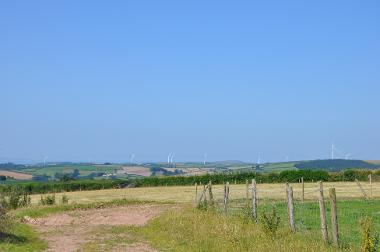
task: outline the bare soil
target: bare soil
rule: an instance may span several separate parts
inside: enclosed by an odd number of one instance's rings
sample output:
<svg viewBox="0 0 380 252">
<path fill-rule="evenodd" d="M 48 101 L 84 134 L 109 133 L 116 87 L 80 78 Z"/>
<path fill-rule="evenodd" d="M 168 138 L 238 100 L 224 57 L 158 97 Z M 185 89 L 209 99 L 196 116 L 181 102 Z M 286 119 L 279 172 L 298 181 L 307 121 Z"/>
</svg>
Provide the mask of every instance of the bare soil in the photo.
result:
<svg viewBox="0 0 380 252">
<path fill-rule="evenodd" d="M 53 215 L 46 217 L 28 221 L 34 227 L 48 243 L 49 247 L 47 251 L 60 251 L 64 252 L 81 251 L 81 246 L 89 242 L 95 241 L 99 238 L 93 236 L 92 231 L 105 225 L 110 226 L 126 225 L 139 226 L 145 225 L 148 221 L 158 216 L 163 211 L 169 206 L 158 205 L 136 205 L 132 206 L 114 207 L 110 208 L 72 211 Z M 155 251 L 147 243 L 141 242 L 125 245 L 115 248 L 111 251 L 147 251 L 145 252 Z"/>
<path fill-rule="evenodd" d="M 152 173 L 149 168 L 140 166 L 124 166 L 126 167 L 122 167 L 122 169 L 117 172 L 119 173 L 126 174 L 130 174 L 142 176 L 146 177 L 151 176 Z"/>
</svg>

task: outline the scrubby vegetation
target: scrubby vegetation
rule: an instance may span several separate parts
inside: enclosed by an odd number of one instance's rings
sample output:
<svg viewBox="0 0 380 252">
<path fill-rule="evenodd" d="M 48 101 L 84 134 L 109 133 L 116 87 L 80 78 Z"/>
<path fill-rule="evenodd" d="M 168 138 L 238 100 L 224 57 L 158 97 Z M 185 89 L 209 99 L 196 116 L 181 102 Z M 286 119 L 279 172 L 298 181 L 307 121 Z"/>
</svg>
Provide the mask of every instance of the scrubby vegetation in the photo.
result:
<svg viewBox="0 0 380 252">
<path fill-rule="evenodd" d="M 23 189 L 23 188 L 15 186 L 9 189 L 11 190 L 3 192 L 0 195 L 0 206 L 5 209 L 16 209 L 22 207 L 24 207 L 30 205 L 31 201 L 31 199 L 28 192 Z"/>
<path fill-rule="evenodd" d="M 207 184 L 210 180 L 216 184 L 221 184 L 227 181 L 239 183 L 245 183 L 246 180 L 255 179 L 260 183 L 271 183 L 298 182 L 303 177 L 305 182 L 320 181 L 329 181 L 333 182 L 338 181 L 353 181 L 356 179 L 364 181 L 368 181 L 368 175 L 373 174 L 375 180 L 380 177 L 380 171 L 375 172 L 368 170 L 349 170 L 331 173 L 323 170 L 290 170 L 288 171 L 284 171 L 277 173 L 267 173 L 245 172 L 239 172 L 221 173 L 209 174 L 198 176 L 184 176 L 162 177 L 149 177 L 141 179 L 135 181 L 135 186 L 154 186 L 177 185 L 192 185 L 196 183 Z"/>
<path fill-rule="evenodd" d="M 51 193 L 64 191 L 67 192 L 71 191 L 90 190 L 95 190 L 115 188 L 119 188 L 127 186 L 131 182 L 127 180 L 71 180 L 69 181 L 62 181 L 40 182 L 25 182 L 21 183 L 0 185 L 0 192 L 7 192 L 11 191 L 15 187 L 22 188 L 26 192 L 32 194 L 47 193 Z"/>
</svg>

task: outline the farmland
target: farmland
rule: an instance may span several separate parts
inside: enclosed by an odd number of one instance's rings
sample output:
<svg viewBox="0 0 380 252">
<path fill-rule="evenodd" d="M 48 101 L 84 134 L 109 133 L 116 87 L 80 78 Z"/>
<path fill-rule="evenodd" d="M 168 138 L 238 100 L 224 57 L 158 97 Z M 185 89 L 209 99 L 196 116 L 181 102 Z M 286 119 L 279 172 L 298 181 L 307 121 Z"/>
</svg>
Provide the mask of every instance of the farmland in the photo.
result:
<svg viewBox="0 0 380 252">
<path fill-rule="evenodd" d="M 376 169 L 380 167 L 380 163 L 376 161 L 348 160 L 335 159 L 337 160 L 319 160 L 303 161 L 279 162 L 259 164 L 236 161 L 210 162 L 206 164 L 193 162 L 179 162 L 174 164 L 160 163 L 161 162 L 151 163 L 134 164 L 124 163 L 105 163 L 101 164 L 87 163 L 53 163 L 29 165 L 19 165 L 10 163 L 6 164 L 0 164 L 0 171 L 17 172 L 20 176 L 14 176 L 15 179 L 24 179 L 40 181 L 57 180 L 62 178 L 65 174 L 71 176 L 76 172 L 75 179 L 110 178 L 138 178 L 161 175 L 183 175 L 187 176 L 208 174 L 230 172 L 252 172 L 252 171 L 264 173 L 279 172 L 289 170 L 324 170 L 334 172 L 338 172 L 347 169 Z"/>
<path fill-rule="evenodd" d="M 195 193 L 195 186 L 168 186 L 166 187 L 147 187 L 137 188 L 115 189 L 92 191 L 84 191 L 68 192 L 64 193 L 69 197 L 70 201 L 77 203 L 86 203 L 110 201 L 116 199 L 129 199 L 147 201 L 159 201 L 170 202 L 191 203 L 194 201 Z M 339 198 L 346 199 L 358 198 L 362 197 L 361 191 L 354 182 L 330 182 L 325 184 L 325 189 L 328 190 L 328 188 L 335 187 Z M 259 199 L 266 199 L 281 200 L 285 199 L 285 195 L 284 184 L 258 184 Z M 310 200 L 316 199 L 318 186 L 318 183 L 305 183 L 305 199 Z M 245 185 L 239 184 L 235 185 L 231 184 L 231 199 L 236 199 L 243 198 L 245 194 Z M 216 198 L 222 198 L 223 190 L 223 185 L 214 185 L 214 193 Z M 374 197 L 380 198 L 380 182 L 373 183 L 373 193 Z M 300 198 L 301 188 L 301 184 L 299 183 L 292 184 L 296 198 Z M 37 204 L 40 197 L 40 195 L 32 195 L 32 203 Z M 368 183 L 362 183 L 364 189 L 369 190 L 369 186 Z M 59 198 L 63 193 L 55 193 Z M 201 190 L 201 186 L 197 189 Z"/>
<path fill-rule="evenodd" d="M 17 180 L 28 180 L 32 179 L 32 175 L 31 174 L 19 172 L 13 171 L 0 170 L 0 176 L 12 177 L 13 178 Z"/>
<path fill-rule="evenodd" d="M 47 248 L 52 251 L 115 251 L 220 251 L 226 249 L 233 251 L 258 251 L 274 248 L 284 251 L 303 251 L 307 248 L 316 251 L 357 251 L 361 245 L 361 228 L 360 224 L 364 217 L 371 218 L 374 231 L 380 230 L 380 183 L 378 179 L 378 171 L 366 170 L 348 170 L 340 173 L 314 170 L 293 170 L 274 173 L 241 172 L 241 166 L 234 171 L 192 176 L 185 174 L 178 176 L 149 176 L 148 172 L 166 169 L 170 172 L 177 172 L 175 167 L 165 168 L 157 167 L 153 169 L 140 166 L 122 166 L 116 173 L 121 170 L 129 176 L 143 177 L 136 180 L 123 180 L 103 179 L 38 182 L 18 183 L 8 188 L 2 185 L 2 192 L 6 193 L 23 188 L 28 189 L 31 194 L 30 206 L 10 211 L 15 220 L 12 235 L 0 242 L 0 251 L 42 251 Z M 324 192 L 327 196 L 330 188 L 335 188 L 338 201 L 339 225 L 341 246 L 337 248 L 330 244 L 325 244 L 320 236 L 320 229 L 318 199 L 318 180 L 324 180 Z M 245 180 L 257 178 L 258 222 L 253 221 L 250 211 L 251 201 L 247 204 L 247 187 Z M 294 206 L 296 233 L 290 232 L 287 221 L 287 213 L 285 182 L 289 182 L 293 189 L 295 202 Z M 206 183 L 213 178 L 212 194 L 216 204 L 211 208 L 195 208 Z M 269 237 L 264 227 L 262 218 L 271 211 L 275 207 L 279 222 L 276 233 L 276 239 Z M 228 212 L 224 212 L 223 198 L 225 193 L 223 182 L 230 181 Z M 284 163 L 271 166 L 274 171 L 291 164 Z M 53 199 L 51 205 L 42 205 L 42 199 Z M 107 169 L 118 169 L 113 165 L 104 165 Z M 368 179 L 369 173 L 374 179 L 371 184 Z M 305 179 L 305 184 L 300 183 L 301 176 Z M 352 182 L 357 177 L 361 182 Z M 94 168 L 83 166 L 83 170 Z M 330 215 L 330 205 L 326 209 Z M 190 170 L 195 168 L 180 168 Z M 248 195 L 252 195 L 249 188 Z M 60 230 L 59 236 L 56 230 Z M 194 181 L 198 182 L 196 187 Z"/>
<path fill-rule="evenodd" d="M 301 183 L 290 183 L 294 190 L 296 223 L 298 232 L 293 234 L 287 230 L 287 211 L 284 203 L 285 195 L 285 184 L 258 184 L 257 188 L 259 216 L 270 211 L 272 205 L 276 206 L 281 223 L 278 232 L 280 238 L 272 242 L 263 232 L 260 224 L 255 224 L 245 213 L 246 184 L 232 184 L 230 186 L 230 210 L 227 217 L 218 211 L 203 211 L 194 209 L 196 186 L 177 186 L 149 187 L 56 193 L 57 206 L 41 206 L 39 201 L 43 195 L 32 195 L 31 206 L 13 211 L 14 215 L 20 218 L 31 216 L 32 220 L 27 224 L 19 224 L 14 233 L 30 237 L 25 243 L 0 242 L 0 250 L 5 248 L 17 251 L 42 250 L 48 246 L 55 251 L 61 251 L 60 244 L 68 242 L 67 247 L 73 250 L 78 249 L 89 251 L 124 249 L 150 251 L 154 249 L 168 251 L 219 251 L 225 249 L 247 251 L 252 246 L 260 250 L 268 250 L 268 246 L 288 251 L 303 251 L 307 248 L 311 248 L 315 251 L 338 250 L 330 245 L 324 245 L 319 234 L 319 212 L 317 200 L 318 183 L 305 183 L 305 203 L 301 202 Z M 356 251 L 360 243 L 360 228 L 358 223 L 362 216 L 374 217 L 374 228 L 379 231 L 380 225 L 378 215 L 380 211 L 380 182 L 372 183 L 372 200 L 364 201 L 362 192 L 355 182 L 325 182 L 324 187 L 326 195 L 329 188 L 336 187 L 338 202 L 339 219 L 343 251 Z M 219 210 L 222 206 L 223 186 L 215 184 L 212 189 Z M 371 192 L 369 182 L 361 182 L 362 187 L 367 193 Z M 64 194 L 69 200 L 69 204 L 63 205 L 59 202 Z M 136 226 L 132 220 L 143 220 L 144 216 L 152 216 Z M 84 221 L 97 215 L 97 221 Z M 57 236 L 55 229 L 62 230 L 61 235 Z M 198 198 L 203 187 L 198 185 Z M 211 233 L 209 227 L 213 227 Z"/>
</svg>

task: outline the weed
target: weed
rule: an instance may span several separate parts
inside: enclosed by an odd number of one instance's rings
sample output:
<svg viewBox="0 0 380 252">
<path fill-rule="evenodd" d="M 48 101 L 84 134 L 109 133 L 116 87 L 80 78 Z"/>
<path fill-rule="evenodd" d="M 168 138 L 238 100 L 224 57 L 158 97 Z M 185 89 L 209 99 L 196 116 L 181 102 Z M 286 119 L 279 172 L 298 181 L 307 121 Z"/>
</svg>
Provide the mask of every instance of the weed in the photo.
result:
<svg viewBox="0 0 380 252">
<path fill-rule="evenodd" d="M 261 221 L 263 229 L 265 233 L 273 238 L 273 236 L 274 238 L 279 227 L 280 221 L 280 217 L 277 212 L 276 208 L 273 204 L 272 209 L 272 210 L 268 215 L 267 213 L 263 213 L 262 216 Z"/>
<path fill-rule="evenodd" d="M 69 200 L 68 196 L 64 194 L 63 194 L 61 199 L 61 203 L 64 204 L 68 204 Z"/>
<path fill-rule="evenodd" d="M 361 251 L 364 252 L 377 252 L 378 242 L 378 238 L 373 232 L 373 221 L 370 217 L 365 217 L 360 220 L 360 225 L 362 229 L 362 236 Z"/>
<path fill-rule="evenodd" d="M 55 198 L 55 194 L 51 195 L 43 196 L 41 194 L 40 204 L 43 205 L 54 205 L 56 202 Z"/>
</svg>

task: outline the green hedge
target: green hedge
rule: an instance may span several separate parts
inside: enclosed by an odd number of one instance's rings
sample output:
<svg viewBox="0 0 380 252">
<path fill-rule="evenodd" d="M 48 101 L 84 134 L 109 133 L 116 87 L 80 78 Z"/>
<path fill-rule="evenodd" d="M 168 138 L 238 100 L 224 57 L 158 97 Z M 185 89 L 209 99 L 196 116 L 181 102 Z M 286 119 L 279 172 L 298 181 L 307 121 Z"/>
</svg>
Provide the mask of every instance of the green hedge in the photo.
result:
<svg viewBox="0 0 380 252">
<path fill-rule="evenodd" d="M 262 183 L 273 183 L 298 182 L 303 177 L 305 182 L 320 181 L 327 181 L 331 182 L 338 181 L 353 181 L 357 179 L 361 181 L 368 181 L 368 176 L 371 172 L 374 177 L 374 181 L 380 179 L 380 171 L 372 172 L 368 170 L 346 170 L 346 171 L 330 173 L 323 170 L 291 170 L 287 171 L 283 171 L 279 173 L 262 173 L 250 172 L 209 174 L 198 176 L 182 176 L 160 177 L 148 177 L 134 181 L 136 187 L 153 186 L 192 185 L 196 183 L 207 184 L 210 180 L 217 185 L 228 181 L 231 183 L 245 183 L 246 180 L 256 179 L 257 182 Z"/>
<path fill-rule="evenodd" d="M 128 185 L 130 182 L 126 180 L 72 180 L 74 181 L 60 182 L 53 181 L 51 182 L 30 182 L 11 184 L 6 184 L 0 185 L 0 192 L 9 192 L 13 187 L 17 187 L 31 194 L 46 193 L 60 192 L 64 191 L 67 192 L 71 191 L 88 190 L 95 190 L 115 188 L 120 188 Z"/>
<path fill-rule="evenodd" d="M 231 183 L 245 183 L 246 180 L 256 179 L 258 183 L 273 183 L 298 182 L 303 177 L 305 182 L 328 181 L 353 181 L 356 179 L 363 181 L 368 181 L 368 175 L 372 173 L 374 181 L 380 181 L 380 170 L 375 171 L 365 170 L 347 170 L 339 172 L 329 172 L 321 170 L 291 170 L 278 173 L 237 172 L 208 174 L 198 176 L 170 176 L 138 178 L 127 180 L 76 180 L 64 182 L 26 182 L 10 184 L 4 184 L 0 185 L 0 192 L 9 192 L 12 188 L 17 187 L 22 189 L 31 194 L 75 191 L 84 190 L 94 190 L 116 188 L 122 188 L 127 186 L 136 187 L 158 186 L 191 185 L 197 183 L 207 184 L 210 180 L 215 184 L 221 184 L 228 181 Z"/>
</svg>

